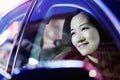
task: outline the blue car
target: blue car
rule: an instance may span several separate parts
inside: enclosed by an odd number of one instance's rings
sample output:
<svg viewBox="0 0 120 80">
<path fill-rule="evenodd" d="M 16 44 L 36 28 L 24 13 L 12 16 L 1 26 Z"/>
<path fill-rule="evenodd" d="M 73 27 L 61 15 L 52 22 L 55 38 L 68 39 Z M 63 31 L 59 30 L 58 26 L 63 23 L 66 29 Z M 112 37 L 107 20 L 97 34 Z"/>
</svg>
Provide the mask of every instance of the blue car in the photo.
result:
<svg viewBox="0 0 120 80">
<path fill-rule="evenodd" d="M 120 6 L 119 7 L 120 0 L 113 0 L 109 1 L 105 0 L 63 0 L 65 1 L 59 0 L 29 0 L 24 3 L 9 12 L 1 18 L 0 23 L 0 62 L 0 79 L 3 80 L 63 80 L 79 80 L 77 79 L 84 80 L 120 80 L 120 71 L 120 42 L 120 10 L 119 12 Z"/>
</svg>

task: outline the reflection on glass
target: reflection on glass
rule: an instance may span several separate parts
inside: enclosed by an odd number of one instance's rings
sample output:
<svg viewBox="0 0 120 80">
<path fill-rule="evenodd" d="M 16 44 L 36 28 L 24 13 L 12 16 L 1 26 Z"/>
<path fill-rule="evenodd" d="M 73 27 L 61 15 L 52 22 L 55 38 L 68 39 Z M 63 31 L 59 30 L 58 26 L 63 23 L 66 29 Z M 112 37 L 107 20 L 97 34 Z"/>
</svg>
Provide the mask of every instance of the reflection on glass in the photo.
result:
<svg viewBox="0 0 120 80">
<path fill-rule="evenodd" d="M 0 36 L 0 40 L 1 38 L 0 43 L 0 67 L 5 70 L 10 56 L 10 51 L 11 51 L 13 46 L 13 42 L 19 30 L 19 28 L 20 22 L 16 21 L 14 22 L 9 26 L 7 30 L 5 30 Z"/>
</svg>

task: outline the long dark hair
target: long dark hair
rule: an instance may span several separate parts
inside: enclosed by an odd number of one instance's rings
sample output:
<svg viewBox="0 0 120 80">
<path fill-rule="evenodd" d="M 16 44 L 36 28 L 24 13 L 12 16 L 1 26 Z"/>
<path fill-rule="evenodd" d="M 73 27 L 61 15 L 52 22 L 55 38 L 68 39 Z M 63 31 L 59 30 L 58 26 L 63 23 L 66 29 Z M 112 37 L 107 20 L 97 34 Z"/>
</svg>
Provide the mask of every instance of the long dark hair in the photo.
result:
<svg viewBox="0 0 120 80">
<path fill-rule="evenodd" d="M 101 23 L 97 17 L 97 19 L 94 17 L 95 16 L 87 12 L 78 10 L 79 11 L 74 12 L 67 17 L 66 17 L 63 29 L 63 43 L 68 46 L 72 46 L 73 47 L 71 40 L 70 27 L 71 20 L 73 17 L 74 16 L 82 12 L 85 16 L 86 15 L 87 18 L 92 25 L 94 25 L 94 26 L 98 31 L 100 38 L 100 43 L 97 51 L 98 51 L 97 55 L 98 61 L 99 62 L 98 65 L 95 66 L 101 71 L 99 72 L 103 73 L 104 76 L 107 76 L 113 78 L 119 78 L 120 80 L 120 78 L 115 76 L 115 75 L 112 74 L 117 74 L 119 76 L 120 74 L 120 70 L 117 70 L 116 71 L 116 67 L 118 67 L 118 69 L 120 69 L 120 51 L 116 44 L 116 43 L 112 35 L 104 25 L 102 22 Z M 109 73 L 111 74 L 108 74 Z"/>
</svg>

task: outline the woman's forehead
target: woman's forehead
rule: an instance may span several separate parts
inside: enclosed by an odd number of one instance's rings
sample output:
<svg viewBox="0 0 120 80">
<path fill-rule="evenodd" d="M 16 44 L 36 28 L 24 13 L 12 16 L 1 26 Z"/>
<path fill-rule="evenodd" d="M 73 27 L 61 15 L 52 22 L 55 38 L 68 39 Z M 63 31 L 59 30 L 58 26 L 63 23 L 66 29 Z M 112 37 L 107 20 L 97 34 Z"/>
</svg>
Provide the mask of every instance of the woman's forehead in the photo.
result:
<svg viewBox="0 0 120 80">
<path fill-rule="evenodd" d="M 71 21 L 71 27 L 79 26 L 83 24 L 88 23 L 88 19 L 86 15 L 82 13 L 79 13 L 73 17 Z"/>
</svg>

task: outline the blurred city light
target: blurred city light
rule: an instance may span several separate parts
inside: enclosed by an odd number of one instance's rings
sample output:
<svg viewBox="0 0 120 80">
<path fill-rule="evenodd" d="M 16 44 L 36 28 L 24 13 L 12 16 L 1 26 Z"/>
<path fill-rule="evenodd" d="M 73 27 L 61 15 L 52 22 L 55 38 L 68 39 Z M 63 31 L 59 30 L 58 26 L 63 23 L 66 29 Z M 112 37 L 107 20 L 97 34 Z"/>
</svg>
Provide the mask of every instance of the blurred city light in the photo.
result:
<svg viewBox="0 0 120 80">
<path fill-rule="evenodd" d="M 32 58 L 29 58 L 28 64 L 33 65 L 35 65 L 39 63 L 36 59 Z"/>
</svg>

